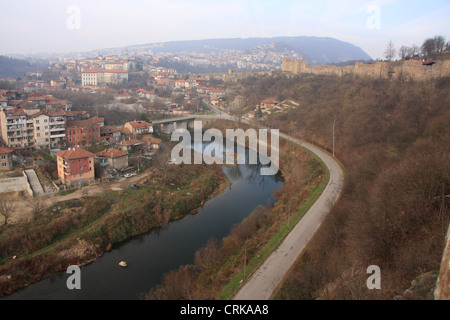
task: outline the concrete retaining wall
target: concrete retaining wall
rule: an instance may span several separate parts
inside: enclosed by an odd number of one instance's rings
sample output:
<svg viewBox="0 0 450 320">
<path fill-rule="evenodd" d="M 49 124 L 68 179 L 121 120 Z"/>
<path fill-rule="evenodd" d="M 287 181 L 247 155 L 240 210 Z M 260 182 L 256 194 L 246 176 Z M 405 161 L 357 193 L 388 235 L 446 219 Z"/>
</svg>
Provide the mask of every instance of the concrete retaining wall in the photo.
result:
<svg viewBox="0 0 450 320">
<path fill-rule="evenodd" d="M 446 237 L 446 246 L 444 251 L 439 275 L 434 295 L 436 300 L 450 300 L 450 225 Z"/>
</svg>

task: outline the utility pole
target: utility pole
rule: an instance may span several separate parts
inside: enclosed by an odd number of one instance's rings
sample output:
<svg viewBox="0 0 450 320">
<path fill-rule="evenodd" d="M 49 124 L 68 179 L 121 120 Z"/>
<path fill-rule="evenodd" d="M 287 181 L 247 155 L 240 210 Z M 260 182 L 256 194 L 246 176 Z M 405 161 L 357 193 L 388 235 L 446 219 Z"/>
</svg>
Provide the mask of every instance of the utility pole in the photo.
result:
<svg viewBox="0 0 450 320">
<path fill-rule="evenodd" d="M 245 283 L 246 280 L 246 259 L 247 245 L 247 241 L 245 241 L 245 246 L 244 261 L 244 275 L 243 279 Z"/>
<path fill-rule="evenodd" d="M 332 145 L 333 158 L 335 155 L 335 127 L 336 119 L 334 116 L 333 127 L 333 136 L 332 141 L 333 147 Z"/>
<path fill-rule="evenodd" d="M 290 216 L 291 206 L 291 202 L 292 198 L 290 198 L 289 203 L 288 219 L 288 229 L 290 226 Z"/>
</svg>

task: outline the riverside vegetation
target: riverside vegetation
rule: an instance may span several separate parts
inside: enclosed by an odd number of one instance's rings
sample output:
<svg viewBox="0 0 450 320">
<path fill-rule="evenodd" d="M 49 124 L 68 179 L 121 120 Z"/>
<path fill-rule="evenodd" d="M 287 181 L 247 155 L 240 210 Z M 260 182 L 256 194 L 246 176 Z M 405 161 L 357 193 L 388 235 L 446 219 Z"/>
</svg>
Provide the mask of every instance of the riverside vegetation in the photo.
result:
<svg viewBox="0 0 450 320">
<path fill-rule="evenodd" d="M 83 265 L 94 261 L 106 251 L 110 250 L 114 245 L 189 214 L 195 214 L 196 210 L 203 202 L 229 184 L 219 165 L 184 165 L 176 166 L 167 164 L 162 154 L 156 161 L 156 165 L 147 171 L 139 190 L 111 191 L 106 183 L 103 194 L 96 196 L 89 196 L 54 204 L 46 212 L 32 221 L 14 225 L 0 225 L 0 296 L 11 293 L 20 288 L 58 272 L 65 271 L 69 265 Z"/>
<path fill-rule="evenodd" d="M 280 171 L 283 177 L 283 186 L 273 194 L 277 202 L 270 203 L 266 206 L 259 206 L 246 218 L 239 224 L 235 225 L 228 236 L 221 239 L 211 238 L 203 248 L 196 252 L 193 264 L 182 266 L 165 274 L 160 284 L 152 289 L 148 294 L 146 298 L 150 300 L 196 300 L 229 299 L 234 294 L 241 284 L 243 279 L 248 277 L 280 243 L 320 194 L 328 181 L 328 172 L 320 161 L 304 149 L 294 144 L 280 139 Z M 243 124 L 216 120 L 208 125 L 220 130 L 241 128 L 245 130 L 249 127 Z M 246 266 L 246 273 L 243 272 L 244 262 Z"/>
<path fill-rule="evenodd" d="M 284 128 L 284 132 L 313 143 L 331 151 L 333 144 L 333 126 L 336 157 L 345 165 L 348 175 L 342 198 L 332 209 L 312 241 L 284 281 L 274 299 L 403 299 L 403 292 L 409 288 L 414 279 L 439 269 L 450 219 L 448 195 L 450 190 L 450 78 L 437 78 L 430 81 L 401 81 L 386 79 L 372 79 L 347 76 L 342 77 L 301 75 L 294 77 L 281 76 L 249 79 L 243 83 L 241 94 L 251 101 L 260 100 L 271 97 L 279 101 L 291 99 L 299 103 L 298 107 L 287 112 L 275 113 L 261 120 L 269 127 Z M 366 268 L 371 265 L 378 265 L 381 270 L 381 290 L 368 290 Z M 418 294 L 415 299 L 425 299 L 426 295 Z"/>
</svg>

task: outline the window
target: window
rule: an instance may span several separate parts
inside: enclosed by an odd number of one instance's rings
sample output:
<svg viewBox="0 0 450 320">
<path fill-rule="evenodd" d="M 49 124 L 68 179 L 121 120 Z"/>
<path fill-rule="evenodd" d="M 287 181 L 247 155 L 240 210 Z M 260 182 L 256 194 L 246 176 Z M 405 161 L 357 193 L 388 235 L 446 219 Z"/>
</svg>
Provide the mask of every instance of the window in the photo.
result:
<svg viewBox="0 0 450 320">
<path fill-rule="evenodd" d="M 35 123 L 38 124 L 39 124 L 39 120 L 35 120 Z"/>
<path fill-rule="evenodd" d="M 6 163 L 2 163 L 2 167 L 6 167 Z"/>
<path fill-rule="evenodd" d="M 3 154 L 1 157 L 2 160 L 5 160 L 6 158 L 5 154 L 4 156 Z"/>
</svg>

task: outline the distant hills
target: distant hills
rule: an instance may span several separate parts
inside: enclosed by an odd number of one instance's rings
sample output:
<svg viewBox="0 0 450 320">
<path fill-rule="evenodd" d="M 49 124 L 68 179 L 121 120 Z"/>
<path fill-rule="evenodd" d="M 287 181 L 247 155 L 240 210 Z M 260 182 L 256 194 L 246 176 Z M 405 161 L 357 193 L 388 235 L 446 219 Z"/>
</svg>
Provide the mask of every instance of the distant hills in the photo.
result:
<svg viewBox="0 0 450 320">
<path fill-rule="evenodd" d="M 28 72 L 34 72 L 41 71 L 49 65 L 42 61 L 30 61 L 22 59 L 18 59 L 10 57 L 0 55 L 0 80 L 9 77 L 18 78 L 16 77 L 22 76 Z"/>
<path fill-rule="evenodd" d="M 266 47 L 270 45 L 270 49 L 280 52 L 293 53 L 297 54 L 310 64 L 328 64 L 356 60 L 371 60 L 372 58 L 360 48 L 350 43 L 327 37 L 296 36 L 298 37 L 249 38 L 245 39 L 239 38 L 215 39 L 180 41 L 176 41 L 136 45 L 120 48 L 97 50 L 92 54 L 122 54 L 126 48 L 130 54 L 150 52 L 156 56 L 167 54 L 181 55 L 182 54 L 215 54 L 237 51 L 245 52 L 260 47 Z"/>
</svg>

